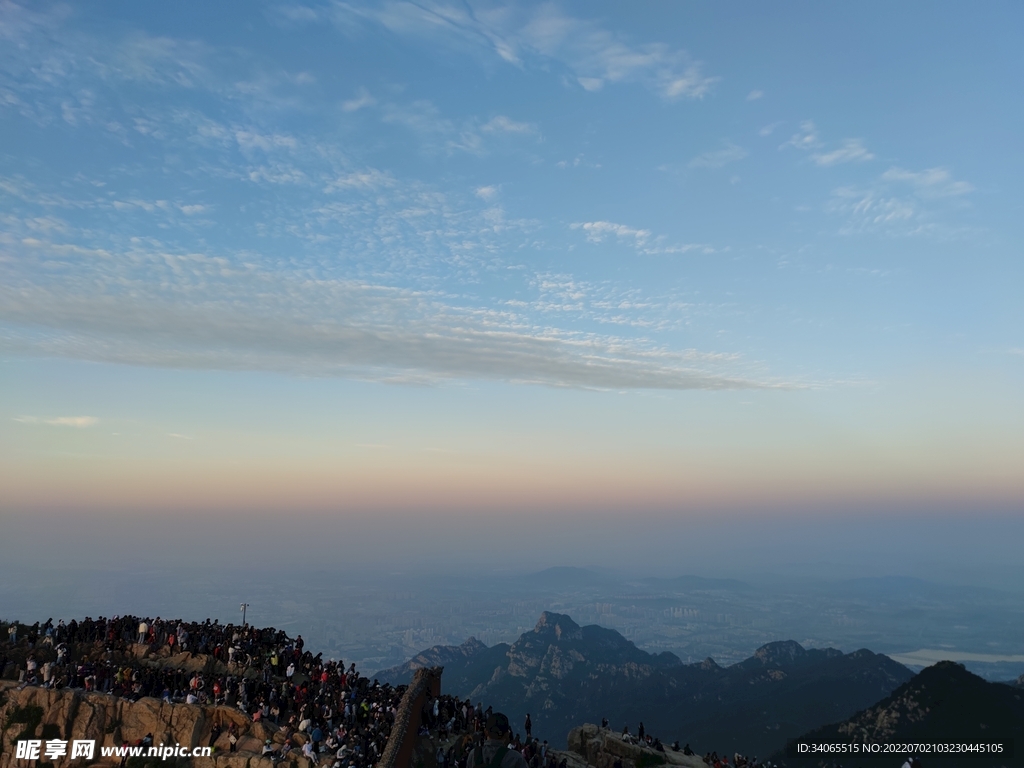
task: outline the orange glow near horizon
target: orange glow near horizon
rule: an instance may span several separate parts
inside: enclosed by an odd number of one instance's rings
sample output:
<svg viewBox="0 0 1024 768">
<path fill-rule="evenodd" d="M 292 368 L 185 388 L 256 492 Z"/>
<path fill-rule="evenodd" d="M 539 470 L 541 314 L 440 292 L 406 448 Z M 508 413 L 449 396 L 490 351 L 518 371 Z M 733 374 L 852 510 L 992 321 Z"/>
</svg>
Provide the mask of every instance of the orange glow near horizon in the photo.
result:
<svg viewBox="0 0 1024 768">
<path fill-rule="evenodd" d="M 905 503 L 949 502 L 952 498 L 984 505 L 1024 502 L 1024 481 L 1009 458 L 1000 465 L 982 461 L 980 466 L 952 468 L 930 465 L 880 466 L 874 462 L 845 463 L 833 456 L 748 456 L 730 463 L 719 457 L 594 457 L 587 461 L 561 461 L 435 455 L 426 457 L 392 455 L 355 459 L 307 461 L 280 457 L 238 460 L 135 458 L 112 462 L 93 457 L 67 458 L 57 461 L 10 461 L 0 484 L 6 510 L 55 508 L 74 509 L 287 510 L 446 510 L 454 514 L 469 510 L 554 509 L 569 517 L 595 509 L 667 510 L 754 509 L 791 505 L 828 507 L 870 501 Z"/>
<path fill-rule="evenodd" d="M 137 402 L 99 392 L 52 413 L 26 400 L 0 428 L 0 513 L 35 509 L 224 511 L 289 510 L 309 512 L 373 510 L 460 515 L 489 510 L 541 510 L 569 518 L 599 510 L 629 510 L 654 515 L 668 509 L 698 515 L 717 510 L 830 509 L 859 503 L 1017 505 L 1024 504 L 1024 415 L 1016 406 L 1017 390 L 1006 380 L 981 400 L 966 397 L 978 387 L 974 380 L 927 386 L 915 379 L 884 390 L 842 389 L 798 392 L 653 394 L 567 391 L 506 385 L 474 389 L 418 389 L 281 379 L 269 383 L 286 388 L 287 398 L 260 380 L 242 401 L 235 394 L 240 374 L 197 406 L 164 406 L 182 387 L 150 382 L 137 388 Z M 209 378 L 198 372 L 185 378 L 197 391 Z"/>
</svg>

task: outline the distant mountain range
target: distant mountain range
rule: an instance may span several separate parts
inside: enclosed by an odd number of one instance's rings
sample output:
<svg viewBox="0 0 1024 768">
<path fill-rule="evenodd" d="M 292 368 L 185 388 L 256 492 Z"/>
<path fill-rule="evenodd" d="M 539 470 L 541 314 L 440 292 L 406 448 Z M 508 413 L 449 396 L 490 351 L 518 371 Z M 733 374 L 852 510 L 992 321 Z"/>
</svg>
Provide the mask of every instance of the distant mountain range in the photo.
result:
<svg viewBox="0 0 1024 768">
<path fill-rule="evenodd" d="M 793 641 L 770 643 L 742 662 L 723 669 L 711 659 L 687 665 L 672 653 L 648 654 L 613 630 L 594 625 L 580 627 L 568 616 L 544 611 L 535 628 L 513 643 L 487 647 L 473 639 L 462 645 L 433 647 L 402 665 L 376 674 L 383 683 L 406 684 L 418 666 L 444 665 L 443 691 L 482 702 L 508 714 L 517 731 L 529 711 L 536 734 L 561 748 L 571 727 L 608 717 L 611 727 L 620 730 L 626 723 L 634 733 L 639 722 L 665 742 L 689 742 L 695 751 L 723 750 L 765 755 L 783 747 L 788 739 L 828 723 L 841 721 L 884 697 L 912 677 L 911 671 L 885 656 L 863 650 L 848 654 L 834 649 L 808 650 Z"/>
<path fill-rule="evenodd" d="M 918 754 L 926 768 L 952 768 L 956 766 L 1024 766 L 1024 691 L 1015 685 L 989 682 L 969 672 L 961 664 L 945 661 L 926 668 L 874 705 L 839 723 L 820 727 L 802 736 L 801 740 L 810 743 L 967 743 L 991 743 L 1013 739 L 1017 748 L 1012 756 L 1005 754 L 988 757 L 973 753 L 960 756 Z M 779 752 L 774 759 L 788 766 L 817 766 L 818 758 L 798 759 Z M 859 765 L 857 760 L 841 760 L 844 764 Z M 882 764 L 877 760 L 868 760 L 865 764 Z"/>
</svg>

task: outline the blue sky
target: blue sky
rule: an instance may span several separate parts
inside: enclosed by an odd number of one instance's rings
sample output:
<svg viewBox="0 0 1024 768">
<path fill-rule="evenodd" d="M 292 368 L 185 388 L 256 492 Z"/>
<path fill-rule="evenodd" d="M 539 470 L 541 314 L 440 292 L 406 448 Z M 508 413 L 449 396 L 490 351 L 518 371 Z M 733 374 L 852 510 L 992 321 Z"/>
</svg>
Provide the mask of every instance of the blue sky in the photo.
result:
<svg viewBox="0 0 1024 768">
<path fill-rule="evenodd" d="M 200 472 L 214 460 L 280 473 L 276 499 L 313 485 L 312 507 L 347 504 L 330 478 L 359 455 L 358 504 L 380 497 L 396 508 L 420 500 L 479 499 L 526 486 L 534 503 L 586 505 L 609 491 L 664 509 L 699 486 L 701 499 L 828 496 L 1006 498 L 1020 500 L 1023 353 L 1021 11 L 1019 4 L 726 4 L 224 3 L 185 6 L 129 3 L 30 4 L 0 3 L 0 417 L 8 496 L 18 508 L 118 502 L 145 508 L 168 500 L 151 489 L 177 482 L 166 461 Z M 217 507 L 247 480 L 207 478 L 182 504 Z M 118 468 L 136 460 L 150 479 L 124 495 Z M 412 477 L 407 495 L 389 496 L 394 477 Z M 63 491 L 42 490 L 56 476 Z"/>
</svg>

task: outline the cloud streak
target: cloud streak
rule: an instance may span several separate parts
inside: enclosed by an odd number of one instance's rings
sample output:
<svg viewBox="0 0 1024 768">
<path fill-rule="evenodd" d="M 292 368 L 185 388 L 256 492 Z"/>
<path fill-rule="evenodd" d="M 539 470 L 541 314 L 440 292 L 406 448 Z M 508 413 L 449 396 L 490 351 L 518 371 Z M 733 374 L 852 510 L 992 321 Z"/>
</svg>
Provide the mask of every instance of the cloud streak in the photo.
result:
<svg viewBox="0 0 1024 768">
<path fill-rule="evenodd" d="M 605 221 L 586 222 L 574 223 L 570 225 L 570 229 L 581 229 L 586 235 L 588 241 L 598 243 L 606 239 L 610 234 L 620 238 L 633 239 L 638 244 L 645 242 L 651 235 L 650 230 L 633 228 L 626 225 Z"/>
<path fill-rule="evenodd" d="M 58 291 L 1 292 L 4 327 L 0 347 L 17 354 L 52 355 L 103 362 L 176 368 L 279 371 L 293 374 L 338 376 L 379 381 L 427 383 L 448 379 L 490 379 L 568 387 L 663 389 L 737 389 L 779 385 L 722 370 L 732 362 L 729 356 L 662 350 L 628 340 L 592 335 L 573 335 L 550 328 L 523 328 L 485 312 L 475 317 L 458 308 L 435 303 L 424 307 L 417 297 L 364 285 L 324 286 L 338 303 L 359 307 L 362 317 L 317 318 L 237 311 L 214 300 L 189 306 L 179 302 L 137 301 L 98 296 L 65 295 Z M 420 315 L 403 324 L 368 322 L 368 315 L 410 314 L 414 309 Z M 68 417 L 46 422 L 66 426 L 92 426 L 87 417 Z"/>
<path fill-rule="evenodd" d="M 534 62 L 543 67 L 554 61 L 571 70 L 576 82 L 587 91 L 598 92 L 607 84 L 637 82 L 668 100 L 704 98 L 721 78 L 705 74 L 701 63 L 693 60 L 683 50 L 659 43 L 637 43 L 606 29 L 594 21 L 567 15 L 550 3 L 531 9 L 483 5 L 477 7 L 439 2 L 410 3 L 391 0 L 369 5 L 337 3 L 334 19 L 346 30 L 358 19 L 382 25 L 395 34 L 443 42 L 461 51 L 486 50 L 512 66 L 525 67 Z"/>
<path fill-rule="evenodd" d="M 692 251 L 700 251 L 706 253 L 712 253 L 716 250 L 708 244 L 691 243 L 685 244 L 667 244 L 663 235 L 655 237 L 649 229 L 639 229 L 623 224 L 605 221 L 595 221 L 593 222 L 578 222 L 570 225 L 571 230 L 581 230 L 585 233 L 587 241 L 595 244 L 602 243 L 612 236 L 618 240 L 632 243 L 639 253 L 651 255 L 660 254 L 665 255 L 686 253 Z"/>
<path fill-rule="evenodd" d="M 849 221 L 842 231 L 845 234 L 861 231 L 876 231 L 902 235 L 949 235 L 955 231 L 936 217 L 940 208 L 965 204 L 959 199 L 975 189 L 969 182 L 955 180 L 946 168 L 933 168 L 917 172 L 893 166 L 885 172 L 870 186 L 865 188 L 841 187 L 833 191 L 827 210 L 845 215 Z"/>
<path fill-rule="evenodd" d="M 99 418 L 90 416 L 71 416 L 42 419 L 32 416 L 22 416 L 13 418 L 14 421 L 29 424 L 43 424 L 51 426 L 71 427 L 80 429 L 94 426 L 99 423 Z"/>
<path fill-rule="evenodd" d="M 815 153 L 811 156 L 813 161 L 820 166 L 826 167 L 849 162 L 861 162 L 874 159 L 874 155 L 867 150 L 859 139 L 846 139 L 840 147 L 828 152 Z"/>
<path fill-rule="evenodd" d="M 964 195 L 974 191 L 974 186 L 967 182 L 954 180 L 948 170 L 943 168 L 931 168 L 920 172 L 916 172 L 897 167 L 893 167 L 882 174 L 882 180 L 892 182 L 899 182 L 911 185 L 923 197 L 954 197 Z"/>
<path fill-rule="evenodd" d="M 37 260 L 52 260 L 51 271 L 64 274 L 45 286 L 1 266 L 0 307 L 0 347 L 8 352 L 161 367 L 278 371 L 295 374 L 339 376 L 382 381 L 425 383 L 456 379 L 488 379 L 585 388 L 713 389 L 746 388 L 779 385 L 743 373 L 743 365 L 732 355 L 669 350 L 642 340 L 568 331 L 537 324 L 516 313 L 453 303 L 443 295 L 351 280 L 312 279 L 269 272 L 251 263 L 245 266 L 195 253 L 176 257 L 166 253 L 104 253 L 107 281 L 96 281 L 96 270 L 75 270 L 61 246 L 36 241 L 30 248 Z M 611 227 L 596 230 L 636 239 L 642 231 Z M 60 421 L 66 426 L 88 426 L 86 422 Z"/>
<path fill-rule="evenodd" d="M 825 145 L 820 136 L 814 121 L 806 121 L 800 124 L 800 128 L 788 141 L 781 145 L 779 149 L 793 148 L 804 151 L 811 151 L 811 160 L 820 167 L 828 167 L 851 162 L 862 162 L 874 159 L 874 155 L 864 146 L 862 140 L 855 138 L 845 139 L 839 147 L 827 151 L 822 149 Z M 771 125 L 761 130 L 761 135 L 765 136 L 771 133 L 775 126 Z"/>
<path fill-rule="evenodd" d="M 690 167 L 719 168 L 731 163 L 741 160 L 747 156 L 747 151 L 741 147 L 730 142 L 726 142 L 723 148 L 716 150 L 705 152 L 693 158 L 689 163 Z"/>
</svg>

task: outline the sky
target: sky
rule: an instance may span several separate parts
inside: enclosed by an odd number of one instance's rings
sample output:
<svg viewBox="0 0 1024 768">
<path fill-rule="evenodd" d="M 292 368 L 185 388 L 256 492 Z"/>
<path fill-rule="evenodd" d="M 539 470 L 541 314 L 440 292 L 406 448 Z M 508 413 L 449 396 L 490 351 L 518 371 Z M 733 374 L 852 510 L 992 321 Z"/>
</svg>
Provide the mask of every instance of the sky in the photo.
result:
<svg viewBox="0 0 1024 768">
<path fill-rule="evenodd" d="M 527 519 L 571 538 L 575 526 L 628 517 L 651 525 L 801 518 L 836 534 L 852 521 L 892 517 L 918 532 L 935 519 L 1018 525 L 1024 507 L 1024 346 L 1022 5 L 1014 3 L 723 4 L 717 3 L 233 2 L 181 5 L 104 2 L 22 4 L 0 0 L 0 517 L 63 531 L 74 520 L 99 537 L 126 522 L 285 520 L 342 521 L 413 548 L 425 521 L 456 543 L 467 528 L 500 532 L 506 520 Z"/>
</svg>

